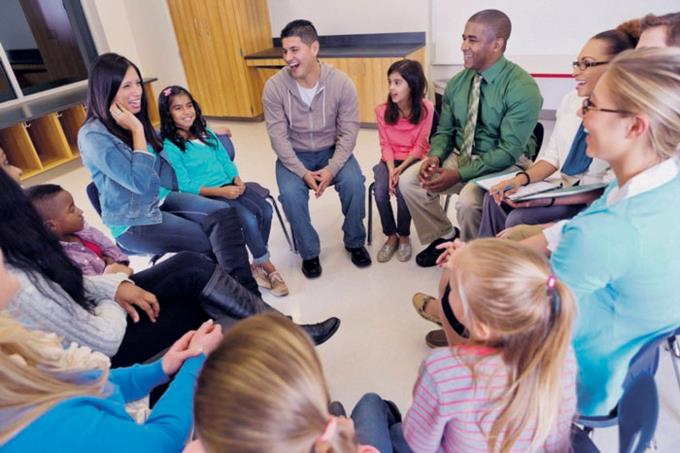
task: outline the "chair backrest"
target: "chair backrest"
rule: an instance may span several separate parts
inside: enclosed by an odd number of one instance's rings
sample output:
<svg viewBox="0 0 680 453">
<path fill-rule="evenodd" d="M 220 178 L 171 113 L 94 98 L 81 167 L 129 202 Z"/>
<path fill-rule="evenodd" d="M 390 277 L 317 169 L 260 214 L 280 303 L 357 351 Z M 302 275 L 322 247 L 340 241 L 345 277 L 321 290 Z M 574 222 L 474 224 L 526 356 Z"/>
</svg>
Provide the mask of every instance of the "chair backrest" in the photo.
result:
<svg viewBox="0 0 680 453">
<path fill-rule="evenodd" d="M 101 206 L 99 198 L 99 193 L 97 188 L 94 182 L 90 182 L 86 187 L 86 192 L 89 200 L 91 204 L 99 216 L 101 216 Z"/>
<path fill-rule="evenodd" d="M 435 134 L 438 127 L 440 116 L 440 112 L 435 109 L 433 112 L 433 120 L 431 129 L 429 137 L 430 142 L 432 138 L 434 134 Z"/>
<path fill-rule="evenodd" d="M 653 376 L 648 374 L 640 374 L 627 387 L 618 405 L 619 437 L 619 451 L 623 453 L 641 453 L 645 451 L 653 440 L 658 420 L 659 410 L 658 392 Z"/>
<path fill-rule="evenodd" d="M 537 156 L 541 148 L 544 138 L 544 127 L 541 122 L 537 122 L 535 127 L 533 131 L 533 135 L 535 136 L 536 140 L 536 156 L 534 156 L 534 158 Z"/>
<path fill-rule="evenodd" d="M 217 135 L 218 139 L 220 142 L 224 147 L 233 163 L 234 160 L 235 162 L 235 148 L 229 136 L 225 135 Z"/>
</svg>

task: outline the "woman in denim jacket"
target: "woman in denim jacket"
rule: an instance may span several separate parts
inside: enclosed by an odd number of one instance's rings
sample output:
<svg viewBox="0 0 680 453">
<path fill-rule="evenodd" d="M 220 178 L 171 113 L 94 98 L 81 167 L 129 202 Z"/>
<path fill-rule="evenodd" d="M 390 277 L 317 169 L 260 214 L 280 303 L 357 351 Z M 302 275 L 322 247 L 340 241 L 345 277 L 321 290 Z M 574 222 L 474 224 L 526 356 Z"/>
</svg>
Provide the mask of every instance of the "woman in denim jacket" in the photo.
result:
<svg viewBox="0 0 680 453">
<path fill-rule="evenodd" d="M 118 243 L 132 252 L 153 254 L 189 250 L 214 256 L 221 267 L 251 291 L 260 295 L 252 275 L 239 219 L 235 210 L 218 201 L 199 196 L 177 192 L 177 181 L 173 170 L 162 150 L 162 145 L 149 120 L 146 97 L 143 90 L 141 74 L 137 66 L 124 57 L 114 53 L 106 53 L 97 58 L 91 69 L 88 87 L 88 109 L 87 118 L 78 135 L 78 144 L 83 162 L 90 172 L 98 190 L 103 220 Z"/>
</svg>

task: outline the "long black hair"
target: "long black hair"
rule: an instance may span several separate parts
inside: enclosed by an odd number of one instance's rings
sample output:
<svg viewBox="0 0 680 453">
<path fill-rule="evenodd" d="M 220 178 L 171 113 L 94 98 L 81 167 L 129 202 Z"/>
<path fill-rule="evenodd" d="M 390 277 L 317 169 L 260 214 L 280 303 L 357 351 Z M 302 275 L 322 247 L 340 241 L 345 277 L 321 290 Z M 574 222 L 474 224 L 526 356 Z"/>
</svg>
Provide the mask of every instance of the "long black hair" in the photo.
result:
<svg viewBox="0 0 680 453">
<path fill-rule="evenodd" d="M 28 277 L 41 293 L 62 305 L 69 302 L 54 298 L 46 288 L 42 287 L 35 275 L 42 275 L 51 287 L 59 286 L 80 306 L 91 312 L 95 306 L 94 301 L 86 297 L 82 272 L 67 256 L 58 240 L 45 226 L 43 221 L 22 189 L 5 171 L 0 170 L 0 245 L 6 263 L 27 273 Z"/>
<path fill-rule="evenodd" d="M 86 121 L 93 119 L 99 119 L 105 126 L 107 130 L 127 144 L 131 148 L 133 148 L 132 134 L 117 124 L 110 113 L 110 108 L 126 74 L 128 68 L 133 67 L 141 82 L 142 80 L 141 73 L 138 67 L 125 57 L 114 53 L 107 53 L 99 56 L 94 62 L 91 68 L 88 83 L 87 116 Z M 160 152 L 162 145 L 153 127 L 149 118 L 146 94 L 142 91 L 141 102 L 141 111 L 135 114 L 143 126 L 146 140 L 156 152 Z"/>
<path fill-rule="evenodd" d="M 174 97 L 181 94 L 187 95 L 192 103 L 195 111 L 195 118 L 193 123 L 189 130 L 190 134 L 206 144 L 215 145 L 214 138 L 208 133 L 205 119 L 203 118 L 200 106 L 188 90 L 180 86 L 173 85 L 165 88 L 161 91 L 158 101 L 159 110 L 159 114 L 161 122 L 161 138 L 170 140 L 174 144 L 181 150 L 185 152 L 186 139 L 179 134 L 175 123 L 172 118 L 170 110 Z"/>
<path fill-rule="evenodd" d="M 408 85 L 410 90 L 411 114 L 409 120 L 412 124 L 418 124 L 426 115 L 423 102 L 427 87 L 427 83 L 422 66 L 418 61 L 405 59 L 397 61 L 390 65 L 387 72 L 388 77 L 395 72 L 401 75 Z M 396 124 L 399 119 L 399 109 L 388 94 L 387 101 L 387 107 L 385 111 L 384 119 L 387 124 Z"/>
</svg>

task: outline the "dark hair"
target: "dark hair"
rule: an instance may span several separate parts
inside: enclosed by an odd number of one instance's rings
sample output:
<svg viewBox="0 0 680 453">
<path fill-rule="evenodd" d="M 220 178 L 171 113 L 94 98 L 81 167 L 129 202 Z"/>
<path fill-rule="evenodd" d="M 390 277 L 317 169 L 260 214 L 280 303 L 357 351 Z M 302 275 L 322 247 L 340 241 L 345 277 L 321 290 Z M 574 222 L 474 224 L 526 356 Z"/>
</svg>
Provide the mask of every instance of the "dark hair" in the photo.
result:
<svg viewBox="0 0 680 453">
<path fill-rule="evenodd" d="M 614 29 L 604 31 L 597 34 L 590 39 L 600 40 L 605 42 L 607 46 L 607 53 L 612 57 L 626 50 L 635 48 L 637 44 L 640 34 L 640 28 L 635 21 L 629 21 L 624 23 Z"/>
<path fill-rule="evenodd" d="M 503 47 L 504 51 L 511 34 L 512 27 L 511 22 L 508 16 L 500 10 L 492 9 L 487 9 L 477 12 L 468 19 L 468 22 L 480 23 L 485 25 L 487 32 L 493 32 L 492 36 L 486 35 L 492 39 L 502 38 L 504 42 Z"/>
<path fill-rule="evenodd" d="M 185 151 L 187 139 L 178 134 L 178 129 L 171 115 L 170 110 L 173 98 L 177 95 L 184 94 L 188 96 L 193 105 L 196 115 L 195 119 L 189 131 L 193 136 L 197 138 L 205 144 L 214 145 L 214 140 L 207 131 L 205 118 L 203 118 L 200 106 L 187 89 L 174 85 L 164 88 L 161 92 L 159 96 L 158 102 L 161 125 L 161 139 L 167 139 L 177 146 L 180 150 Z"/>
<path fill-rule="evenodd" d="M 65 190 L 60 186 L 55 184 L 41 184 L 24 189 L 25 194 L 32 203 L 48 201 L 54 197 L 58 193 Z"/>
<path fill-rule="evenodd" d="M 53 287 L 58 286 L 70 296 L 78 305 L 91 312 L 95 306 L 94 301 L 86 297 L 82 272 L 67 256 L 58 240 L 45 226 L 41 218 L 20 186 L 4 171 L 0 171 L 0 245 L 6 263 L 27 273 L 28 277 L 40 292 L 62 306 L 68 302 L 53 297 L 39 282 L 35 274 L 42 275 L 47 281 L 48 286 Z"/>
<path fill-rule="evenodd" d="M 132 134 L 118 125 L 113 118 L 110 112 L 111 106 L 127 71 L 131 66 L 136 72 L 141 82 L 142 80 L 141 72 L 136 65 L 123 56 L 113 53 L 107 53 L 99 56 L 91 66 L 88 82 L 87 116 L 86 121 L 93 119 L 99 119 L 111 133 L 133 148 Z M 135 114 L 143 126 L 146 140 L 157 153 L 162 149 L 162 145 L 151 123 L 148 113 L 148 104 L 145 93 L 142 91 L 141 102 L 141 111 Z"/>
<path fill-rule="evenodd" d="M 672 13 L 659 16 L 652 14 L 647 15 L 641 19 L 641 31 L 643 32 L 648 29 L 663 26 L 667 28 L 666 33 L 666 45 L 671 46 L 676 46 L 680 47 L 680 12 Z"/>
<path fill-rule="evenodd" d="M 318 33 L 311 21 L 299 19 L 288 23 L 281 31 L 281 39 L 289 37 L 298 37 L 307 45 L 311 45 L 314 41 L 318 41 Z"/>
<path fill-rule="evenodd" d="M 388 77 L 395 72 L 399 73 L 409 86 L 410 92 L 411 114 L 408 119 L 413 124 L 418 124 L 426 115 L 424 108 L 423 99 L 426 92 L 426 80 L 422 66 L 418 61 L 403 59 L 392 63 L 388 69 L 387 74 Z M 392 101 L 391 96 L 387 96 L 387 107 L 385 111 L 384 117 L 386 124 L 396 124 L 399 118 L 399 109 L 396 103 Z"/>
</svg>

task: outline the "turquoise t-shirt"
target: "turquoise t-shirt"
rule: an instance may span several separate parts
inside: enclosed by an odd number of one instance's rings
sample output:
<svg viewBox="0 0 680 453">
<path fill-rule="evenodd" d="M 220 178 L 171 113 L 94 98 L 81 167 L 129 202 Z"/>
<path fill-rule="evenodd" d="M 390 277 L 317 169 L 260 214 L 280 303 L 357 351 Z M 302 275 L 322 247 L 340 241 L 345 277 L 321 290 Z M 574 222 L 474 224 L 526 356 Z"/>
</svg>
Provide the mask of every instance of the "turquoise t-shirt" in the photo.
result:
<svg viewBox="0 0 680 453">
<path fill-rule="evenodd" d="M 658 174 L 645 181 L 651 188 L 607 205 L 607 198 L 616 187 L 616 181 L 612 182 L 603 195 L 588 208 L 564 225 L 560 242 L 550 259 L 555 275 L 570 287 L 576 297 L 578 312 L 573 334 L 573 344 L 578 363 L 578 410 L 585 415 L 606 415 L 615 407 L 623 392 L 623 383 L 631 360 L 643 345 L 680 325 L 680 237 L 675 226 L 680 225 L 680 210 L 676 208 L 680 193 L 679 160 L 664 162 L 668 169 L 675 165 L 675 174 L 670 180 L 655 187 L 653 181 L 659 179 Z"/>
</svg>

